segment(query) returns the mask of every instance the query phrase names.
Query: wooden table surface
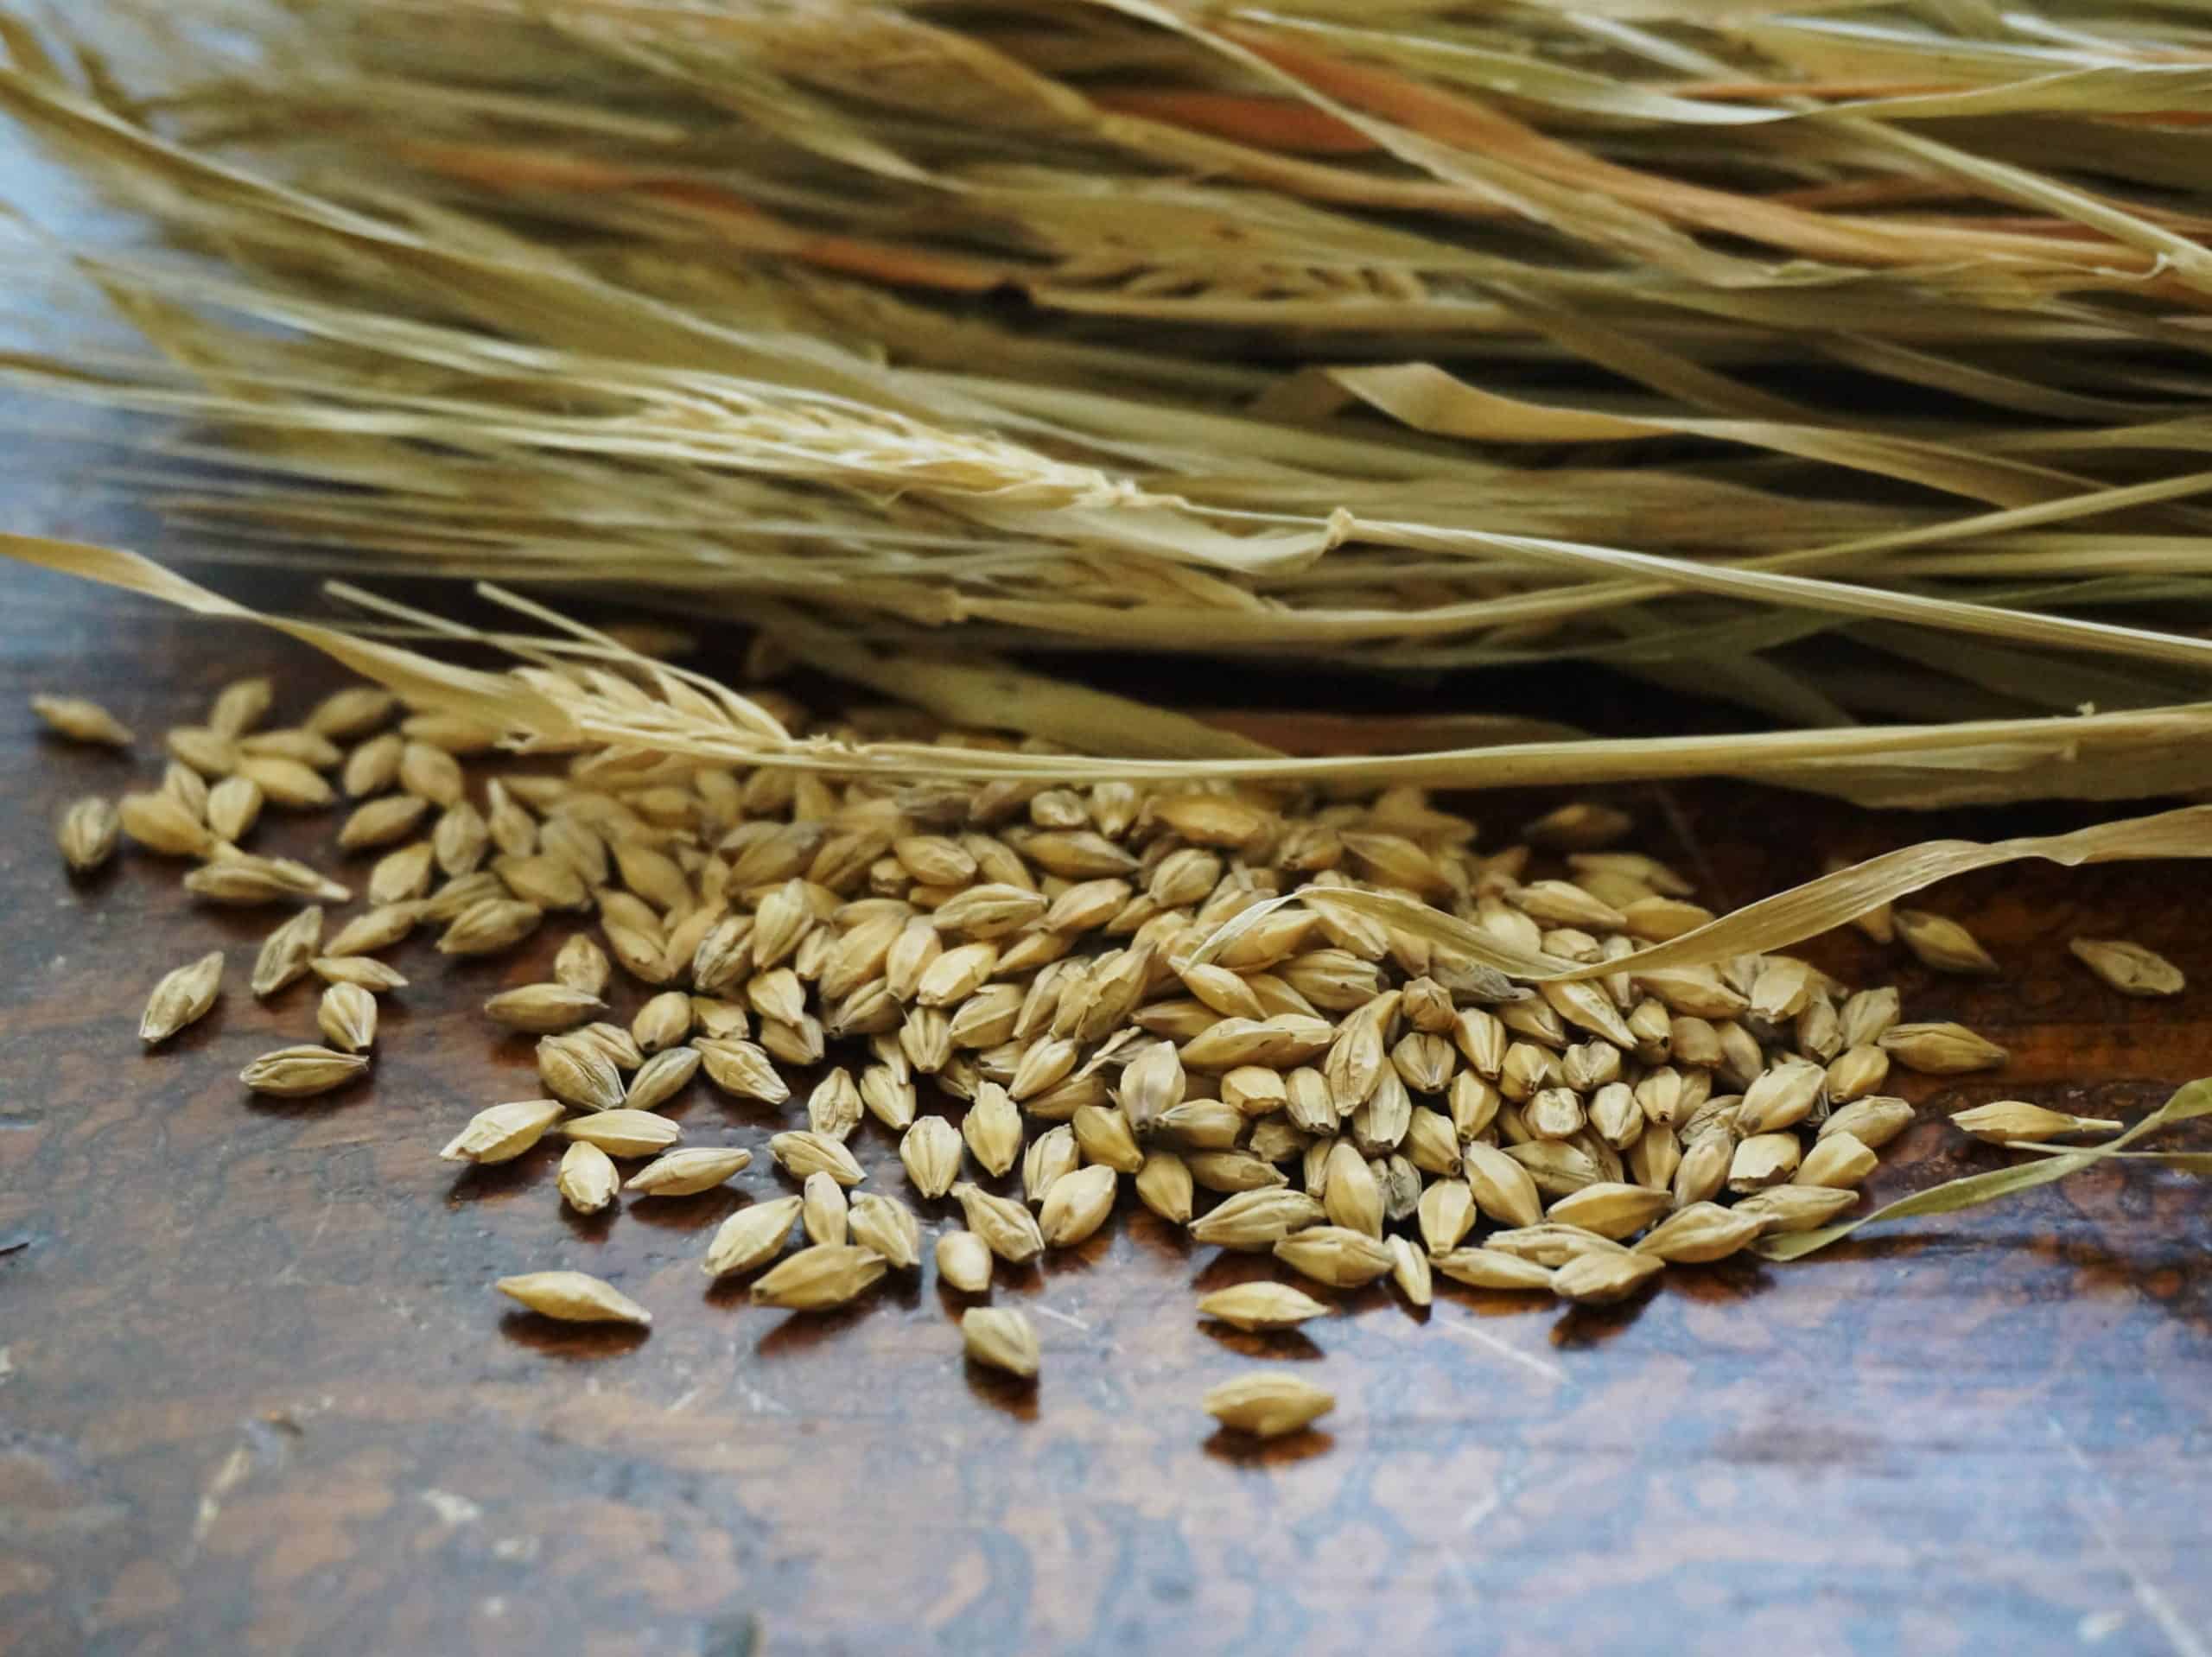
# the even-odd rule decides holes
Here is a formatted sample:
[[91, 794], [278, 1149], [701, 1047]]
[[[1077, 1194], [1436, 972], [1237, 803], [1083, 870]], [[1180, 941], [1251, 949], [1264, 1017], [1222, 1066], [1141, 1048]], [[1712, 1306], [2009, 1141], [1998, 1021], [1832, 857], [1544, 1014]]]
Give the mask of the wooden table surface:
[[[321, 1101], [254, 1101], [235, 1075], [257, 1051], [314, 1036], [310, 986], [257, 1005], [243, 983], [266, 917], [228, 917], [189, 905], [168, 866], [128, 855], [89, 883], [65, 879], [47, 827], [61, 802], [154, 767], [38, 740], [22, 700], [39, 688], [94, 693], [146, 734], [197, 714], [213, 686], [249, 669], [278, 674], [293, 714], [335, 681], [319, 659], [270, 635], [182, 619], [47, 576], [0, 570], [0, 1649], [10, 1653], [741, 1653], [1349, 1652], [2206, 1653], [2212, 1650], [2212, 1268], [2205, 1186], [2179, 1175], [2110, 1165], [1980, 1213], [1912, 1225], [1798, 1265], [1677, 1268], [1657, 1295], [1611, 1311], [1573, 1311], [1444, 1286], [1426, 1317], [1375, 1288], [1297, 1336], [1243, 1336], [1199, 1324], [1192, 1295], [1260, 1268], [1186, 1242], [1140, 1210], [1076, 1252], [1000, 1278], [997, 1299], [1030, 1311], [1046, 1351], [1034, 1394], [965, 1368], [950, 1304], [927, 1273], [826, 1318], [758, 1311], [698, 1273], [707, 1233], [741, 1199], [779, 1186], [765, 1155], [729, 1190], [577, 1222], [556, 1205], [551, 1152], [457, 1178], [436, 1147], [478, 1106], [537, 1091], [524, 1040], [496, 1041], [474, 1009], [492, 988], [540, 977], [562, 928], [511, 960], [448, 970], [423, 941], [406, 945], [372, 1083]], [[1938, 1113], [2002, 1095], [2129, 1116], [2211, 1067], [2212, 870], [2140, 866], [2000, 872], [1942, 888], [1933, 906], [1970, 919], [2007, 968], [1996, 982], [1938, 979], [1847, 935], [1807, 951], [1849, 981], [1901, 982], [1910, 1016], [1961, 1018], [2012, 1047], [2009, 1071], [1957, 1086], [1906, 1080], [1926, 1118], [1886, 1153], [1882, 1196], [2004, 1160], [1949, 1131]], [[1998, 833], [2082, 819], [2067, 810], [1885, 818], [1733, 786], [1618, 794], [1721, 905], [1926, 832]], [[1214, 1432], [1198, 1395], [1264, 1360], [1310, 1371], [1340, 1399], [1324, 1431], [1255, 1450]], [[494, 1277], [555, 1265], [601, 1272], [657, 1310], [650, 1334], [563, 1329], [505, 1311]], [[232, 964], [219, 1009], [162, 1053], [141, 1054], [134, 1019], [154, 978], [219, 940]], [[2174, 1002], [2133, 1002], [2100, 987], [2063, 954], [2080, 930], [2134, 937], [2170, 955], [2201, 987]], [[760, 1145], [768, 1123], [702, 1091], [683, 1109], [690, 1140]], [[273, 822], [257, 844], [323, 853], [331, 822]], [[903, 1193], [889, 1139], [870, 1121], [857, 1147]], [[1481, 801], [1472, 809], [1509, 825], [1528, 802]]]

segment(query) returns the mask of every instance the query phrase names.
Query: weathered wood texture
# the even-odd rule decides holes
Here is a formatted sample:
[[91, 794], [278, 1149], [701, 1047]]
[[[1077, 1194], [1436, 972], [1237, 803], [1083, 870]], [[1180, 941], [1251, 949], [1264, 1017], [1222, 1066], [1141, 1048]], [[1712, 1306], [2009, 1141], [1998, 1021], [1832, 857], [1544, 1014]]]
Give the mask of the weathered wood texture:
[[[333, 681], [304, 651], [11, 571], [0, 575], [0, 1649], [16, 1653], [349, 1653], [1348, 1652], [2203, 1653], [2211, 1648], [2211, 1231], [2202, 1184], [2149, 1169], [2096, 1171], [1989, 1211], [1915, 1227], [1795, 1267], [1679, 1269], [1655, 1298], [1594, 1314], [1443, 1286], [1426, 1318], [1375, 1289], [1297, 1336], [1241, 1336], [1200, 1327], [1192, 1294], [1259, 1268], [1187, 1244], [1140, 1212], [1071, 1255], [1001, 1276], [997, 1298], [1031, 1311], [1046, 1352], [1034, 1394], [963, 1367], [952, 1306], [926, 1274], [826, 1319], [763, 1312], [702, 1283], [696, 1260], [715, 1222], [780, 1184], [764, 1156], [728, 1190], [575, 1222], [556, 1207], [548, 1147], [502, 1171], [455, 1176], [435, 1150], [474, 1108], [537, 1092], [524, 1041], [496, 1038], [474, 1011], [486, 993], [539, 975], [564, 926], [512, 961], [449, 969], [420, 942], [394, 957], [416, 982], [390, 1003], [373, 1082], [319, 1102], [255, 1102], [234, 1079], [255, 1052], [313, 1036], [311, 985], [257, 1005], [244, 983], [263, 922], [194, 909], [159, 860], [131, 855], [86, 884], [65, 879], [47, 825], [63, 801], [151, 768], [37, 740], [22, 699], [49, 685], [96, 693], [146, 733], [197, 712], [215, 684], [250, 667], [278, 673], [293, 711]], [[2005, 1095], [2129, 1116], [2212, 1066], [2205, 868], [2001, 872], [1943, 888], [1933, 905], [1968, 918], [2008, 968], [1997, 982], [1939, 980], [1850, 935], [1811, 950], [1847, 978], [1902, 982], [1911, 1016], [1958, 1016], [2015, 1050], [2009, 1072], [1957, 1087], [1908, 1082], [1928, 1117], [1889, 1153], [1885, 1195], [2002, 1160], [1951, 1133], [1936, 1113]], [[1730, 904], [1923, 832], [2000, 833], [2074, 820], [2063, 811], [1890, 820], [1737, 787], [1623, 792], [1661, 848]], [[1212, 1432], [1198, 1394], [1264, 1359], [1311, 1370], [1340, 1397], [1325, 1431], [1255, 1451]], [[598, 1271], [657, 1311], [651, 1334], [564, 1330], [512, 1311], [489, 1286], [502, 1273], [556, 1265]], [[142, 1056], [133, 1021], [152, 980], [218, 939], [231, 955], [220, 1008], [168, 1051]], [[2063, 950], [2075, 930], [2140, 938], [2198, 980], [2179, 1001], [2133, 1003], [2099, 987]], [[700, 1090], [680, 1112], [692, 1142], [760, 1145], [770, 1120]], [[888, 1140], [871, 1122], [855, 1141], [875, 1180], [906, 1190]], [[266, 844], [321, 847], [331, 821], [271, 821]], [[1492, 800], [1476, 809], [1508, 824], [1530, 803]]]

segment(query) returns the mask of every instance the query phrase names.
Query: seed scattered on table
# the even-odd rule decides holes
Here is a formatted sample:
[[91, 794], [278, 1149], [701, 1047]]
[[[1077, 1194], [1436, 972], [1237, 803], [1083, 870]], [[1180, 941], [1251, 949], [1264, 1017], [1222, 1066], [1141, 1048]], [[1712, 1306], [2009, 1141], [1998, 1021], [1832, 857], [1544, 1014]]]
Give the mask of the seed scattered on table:
[[559, 1321], [582, 1323], [618, 1322], [649, 1328], [653, 1317], [645, 1308], [604, 1280], [579, 1272], [562, 1270], [534, 1273], [502, 1278], [493, 1286], [529, 1310]]

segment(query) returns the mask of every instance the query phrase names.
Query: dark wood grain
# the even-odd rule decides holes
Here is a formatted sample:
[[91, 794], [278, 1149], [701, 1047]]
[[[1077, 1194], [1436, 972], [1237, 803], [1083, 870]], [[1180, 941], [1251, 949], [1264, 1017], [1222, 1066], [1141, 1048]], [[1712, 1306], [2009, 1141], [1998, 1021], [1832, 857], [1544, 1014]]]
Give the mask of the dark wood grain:
[[[851, 1312], [816, 1319], [757, 1311], [698, 1274], [706, 1232], [728, 1210], [779, 1188], [765, 1157], [729, 1190], [575, 1222], [556, 1207], [550, 1152], [457, 1178], [435, 1149], [479, 1105], [535, 1093], [524, 1043], [494, 1039], [473, 1009], [489, 990], [538, 975], [563, 928], [510, 962], [449, 970], [421, 943], [395, 957], [416, 983], [391, 1001], [373, 1082], [321, 1101], [253, 1102], [234, 1076], [257, 1051], [312, 1035], [312, 987], [257, 1005], [244, 979], [263, 922], [193, 909], [160, 862], [132, 856], [88, 883], [65, 879], [46, 827], [67, 797], [133, 776], [130, 762], [41, 742], [20, 709], [34, 688], [89, 689], [148, 733], [197, 712], [212, 687], [249, 667], [278, 673], [292, 710], [334, 682], [320, 661], [259, 633], [188, 622], [15, 570], [0, 573], [0, 1650], [16, 1653], [1265, 1652], [2166, 1653], [2212, 1651], [2210, 1221], [2202, 1184], [2150, 1169], [2098, 1170], [1981, 1213], [1910, 1227], [1797, 1266], [1677, 1270], [1656, 1297], [1609, 1312], [1569, 1311], [1445, 1286], [1426, 1317], [1372, 1290], [1296, 1336], [1246, 1336], [1200, 1327], [1192, 1294], [1260, 1268], [1188, 1244], [1139, 1212], [1072, 1254], [1001, 1278], [998, 1296], [1033, 1313], [1047, 1357], [1034, 1392], [968, 1371], [934, 1278], [889, 1283]], [[1892, 1150], [1875, 1189], [1886, 1195], [2003, 1160], [1945, 1129], [1937, 1113], [2003, 1095], [2130, 1117], [2212, 1065], [2207, 870], [2171, 866], [1999, 872], [1945, 887], [1936, 906], [1968, 917], [2009, 970], [1994, 983], [1934, 979], [1849, 935], [1810, 951], [1847, 979], [1901, 981], [1912, 1015], [1961, 1018], [2015, 1050], [2002, 1076], [1911, 1088], [1927, 1118]], [[2066, 810], [1892, 819], [1719, 785], [1618, 795], [1723, 905], [1926, 832], [2003, 833], [2079, 820]], [[1213, 1432], [1198, 1394], [1262, 1360], [1311, 1369], [1340, 1397], [1325, 1431], [1255, 1451]], [[506, 1311], [493, 1278], [555, 1264], [598, 1271], [656, 1309], [651, 1334], [567, 1330]], [[152, 980], [215, 938], [232, 959], [220, 1008], [164, 1054], [141, 1056], [132, 1026]], [[2075, 930], [2139, 938], [2205, 987], [2173, 1003], [2130, 1002], [2095, 985], [2063, 951]], [[770, 1120], [701, 1092], [680, 1110], [694, 1142], [760, 1144]], [[321, 848], [323, 820], [270, 823], [267, 845]], [[871, 1123], [861, 1154], [903, 1192], [891, 1145]], [[1531, 803], [1498, 798], [1472, 809], [1508, 825]]]

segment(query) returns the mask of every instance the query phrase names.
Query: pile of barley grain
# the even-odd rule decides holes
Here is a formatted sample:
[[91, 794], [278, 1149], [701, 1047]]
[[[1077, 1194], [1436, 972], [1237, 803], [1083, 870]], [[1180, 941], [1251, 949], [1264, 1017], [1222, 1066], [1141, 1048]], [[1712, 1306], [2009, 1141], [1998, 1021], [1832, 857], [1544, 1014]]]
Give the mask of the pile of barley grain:
[[[1600, 1305], [1637, 1294], [1670, 1266], [1718, 1261], [1766, 1234], [1816, 1228], [1842, 1213], [1913, 1109], [1882, 1090], [1892, 1063], [1938, 1075], [1993, 1068], [2005, 1052], [1956, 1024], [1903, 1024], [1894, 988], [1852, 989], [1782, 954], [1522, 989], [1412, 935], [1336, 911], [1279, 907], [1201, 964], [1199, 946], [1255, 902], [1305, 884], [1370, 886], [1446, 907], [1516, 946], [1595, 964], [1710, 919], [1675, 870], [1618, 844], [1633, 825], [1608, 807], [1567, 805], [1498, 851], [1478, 852], [1474, 824], [1405, 788], [1348, 804], [1282, 791], [995, 784], [906, 788], [601, 752], [560, 775], [486, 777], [475, 803], [461, 760], [493, 754], [499, 733], [362, 687], [337, 692], [295, 728], [261, 729], [272, 690], [259, 678], [226, 688], [201, 726], [172, 729], [160, 788], [70, 806], [58, 835], [73, 868], [97, 868], [124, 834], [149, 852], [192, 860], [186, 886], [213, 904], [304, 905], [267, 937], [251, 976], [262, 998], [311, 973], [322, 981], [319, 1044], [265, 1054], [242, 1074], [257, 1091], [314, 1095], [368, 1073], [379, 995], [404, 983], [377, 955], [429, 925], [448, 955], [504, 952], [554, 916], [573, 924], [548, 982], [504, 991], [485, 1005], [494, 1023], [535, 1034], [546, 1098], [492, 1105], [461, 1126], [444, 1158], [497, 1164], [559, 1133], [558, 1197], [577, 1209], [711, 1189], [750, 1164], [744, 1149], [686, 1148], [664, 1108], [695, 1082], [773, 1107], [791, 1100], [787, 1070], [830, 1065], [768, 1150], [797, 1190], [732, 1215], [706, 1248], [709, 1277], [753, 1273], [755, 1303], [807, 1311], [843, 1305], [932, 1254], [941, 1282], [968, 1297], [988, 1293], [994, 1267], [1082, 1243], [1110, 1221], [1122, 1190], [1205, 1245], [1271, 1254], [1305, 1284], [1345, 1291], [1389, 1276], [1410, 1303], [1428, 1304], [1433, 1278]], [[239, 850], [264, 807], [327, 810], [345, 797], [340, 850], [375, 854], [361, 910], [326, 936], [325, 911], [353, 894], [311, 867]], [[1298, 1430], [1332, 1405], [1326, 1392], [1270, 1371], [1215, 1389], [1205, 1406], [1229, 1425], [1262, 1435]], [[548, 1317], [650, 1323], [648, 1311], [595, 1277], [549, 1269], [495, 1286]], [[1249, 1282], [1205, 1296], [1198, 1311], [1245, 1330], [1287, 1330], [1330, 1308], [1288, 1282]], [[1860, 923], [1946, 971], [1990, 971], [1990, 958], [1957, 922], [1903, 910]], [[152, 992], [140, 1035], [159, 1044], [208, 1011], [223, 973], [219, 950], [171, 972]], [[961, 1324], [970, 1358], [1020, 1376], [1036, 1374], [1039, 1343], [1020, 1311], [975, 1305]], [[2080, 939], [2075, 952], [2116, 988], [2170, 994], [2180, 975], [2139, 945]], [[2113, 1127], [2012, 1101], [1961, 1114], [1967, 1130], [2000, 1142]], [[897, 1134], [909, 1201], [877, 1189], [848, 1142], [866, 1114]], [[40, 697], [37, 712], [65, 736], [127, 746], [131, 734], [89, 702]], [[626, 1025], [607, 1018], [616, 967], [651, 994]]]

